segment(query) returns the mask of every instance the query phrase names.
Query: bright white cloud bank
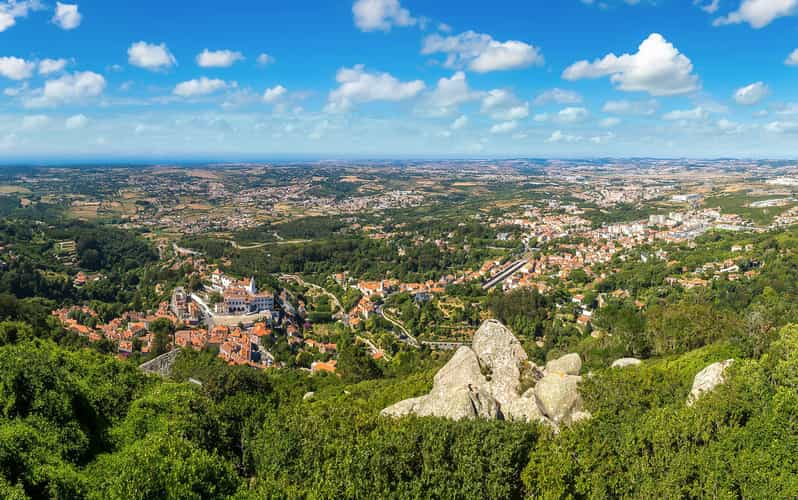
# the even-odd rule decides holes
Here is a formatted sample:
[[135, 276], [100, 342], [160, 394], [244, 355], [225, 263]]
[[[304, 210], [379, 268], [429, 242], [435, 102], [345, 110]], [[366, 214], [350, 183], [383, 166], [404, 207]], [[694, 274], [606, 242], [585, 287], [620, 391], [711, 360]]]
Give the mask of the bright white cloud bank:
[[533, 65], [543, 65], [544, 58], [539, 48], [523, 42], [512, 40], [504, 42], [495, 41], [490, 35], [470, 31], [453, 36], [443, 36], [436, 34], [426, 37], [423, 44], [422, 54], [427, 55], [441, 53], [446, 55], [445, 66], [452, 68], [464, 67], [472, 71], [480, 73], [521, 68]]
[[177, 61], [168, 49], [165, 43], [158, 45], [141, 41], [131, 45], [128, 51], [128, 60], [131, 65], [153, 71], [170, 68], [175, 65]]
[[599, 78], [609, 76], [611, 81], [621, 91], [643, 91], [655, 96], [666, 96], [688, 93], [699, 89], [699, 79], [693, 72], [693, 66], [689, 58], [682, 54], [660, 34], [653, 33], [640, 45], [637, 53], [618, 56], [612, 53], [592, 62], [585, 60], [576, 62], [564, 71], [563, 78], [571, 81], [588, 78]]
[[606, 102], [602, 108], [602, 112], [624, 115], [650, 116], [655, 114], [659, 106], [658, 102], [653, 99], [643, 101], [617, 100], [611, 100]]
[[31, 77], [36, 66], [35, 63], [27, 61], [23, 59], [15, 57], [0, 57], [0, 76], [13, 80], [23, 80]]
[[39, 67], [38, 71], [40, 75], [48, 75], [62, 71], [63, 71], [67, 64], [67, 61], [64, 59], [44, 59], [39, 62]]
[[227, 88], [231, 84], [219, 79], [209, 79], [205, 76], [200, 78], [187, 81], [177, 84], [172, 93], [181, 97], [195, 97], [208, 95]]
[[336, 77], [339, 87], [330, 92], [325, 110], [329, 112], [344, 112], [350, 110], [355, 104], [379, 101], [400, 101], [414, 97], [424, 90], [425, 86], [424, 82], [420, 80], [402, 82], [388, 73], [371, 73], [366, 71], [364, 65], [357, 65], [351, 68], [343, 68], [339, 70]]
[[736, 91], [734, 95], [734, 99], [738, 104], [747, 105], [753, 105], [758, 103], [769, 94], [769, 87], [760, 81], [741, 88]]
[[239, 52], [227, 50], [211, 51], [206, 49], [196, 57], [196, 61], [199, 66], [205, 68], [226, 68], [231, 66], [237, 62], [244, 59], [243, 53]]
[[553, 102], [560, 104], [578, 104], [582, 102], [582, 96], [574, 91], [570, 91], [557, 88], [554, 88], [543, 92], [537, 96], [534, 102], [537, 105], [541, 105]]
[[471, 90], [468, 84], [466, 74], [461, 71], [457, 71], [452, 77], [439, 79], [437, 85], [428, 96], [425, 100], [422, 113], [431, 116], [448, 116], [457, 112], [459, 106], [464, 103], [480, 98], [480, 93]]
[[516, 97], [511, 91], [503, 89], [495, 89], [488, 92], [483, 98], [481, 104], [481, 112], [490, 116], [493, 120], [500, 121], [509, 121], [523, 119], [529, 116], [529, 107], [527, 102], [523, 102]]
[[763, 28], [778, 18], [788, 16], [795, 14], [798, 9], [798, 0], [743, 0], [738, 10], [732, 12], [726, 16], [718, 18], [713, 22], [715, 26], [730, 24], [748, 23], [752, 27], [756, 29]]
[[15, 25], [17, 19], [26, 17], [31, 10], [37, 10], [41, 8], [41, 4], [38, 0], [18, 1], [14, 1], [8, 0], [8, 1], [0, 3], [0, 32], [3, 32]]
[[709, 117], [709, 113], [705, 108], [700, 107], [684, 110], [675, 110], [667, 113], [662, 117], [666, 120], [673, 121], [698, 121], [707, 119]]
[[56, 4], [55, 14], [52, 20], [53, 23], [65, 30], [71, 30], [76, 28], [81, 24], [82, 16], [79, 11], [77, 4], [66, 4], [58, 2]]
[[64, 75], [60, 78], [46, 81], [43, 89], [37, 90], [34, 96], [27, 99], [24, 104], [28, 107], [46, 107], [73, 102], [101, 95], [106, 87], [106, 82], [103, 76], [89, 71]]
[[268, 103], [272, 103], [278, 100], [286, 94], [287, 89], [281, 85], [276, 86], [265, 90], [263, 97], [264, 102]]
[[394, 26], [412, 26], [418, 22], [410, 13], [407, 9], [401, 7], [399, 0], [357, 0], [353, 5], [352, 10], [354, 17], [355, 24], [360, 30], [368, 32], [373, 31], [388, 31]]

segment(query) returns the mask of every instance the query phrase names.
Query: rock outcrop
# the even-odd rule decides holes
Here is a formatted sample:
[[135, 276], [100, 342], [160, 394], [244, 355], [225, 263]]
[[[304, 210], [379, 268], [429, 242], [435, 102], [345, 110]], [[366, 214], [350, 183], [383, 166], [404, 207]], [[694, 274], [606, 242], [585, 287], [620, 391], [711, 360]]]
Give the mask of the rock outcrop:
[[[583, 411], [582, 402], [577, 386], [580, 381], [581, 358], [573, 353], [548, 363], [542, 371], [531, 362], [517, 338], [501, 323], [492, 320], [484, 323], [474, 335], [472, 347], [461, 347], [452, 358], [435, 376], [431, 392], [423, 396], [402, 401], [384, 409], [381, 414], [390, 417], [400, 417], [408, 415], [442, 417], [456, 420], [477, 418], [546, 423], [557, 430], [562, 423], [566, 425], [590, 417], [589, 413]], [[538, 383], [520, 395], [521, 382], [525, 377]]]
[[561, 373], [547, 373], [545, 377], [539, 381], [535, 387], [535, 396], [544, 415], [557, 424], [569, 424], [573, 412], [582, 411], [582, 400], [577, 388], [582, 377]]
[[573, 354], [568, 354], [558, 359], [550, 361], [546, 364], [545, 371], [547, 373], [561, 373], [569, 375], [579, 375], [581, 370], [582, 362], [580, 357], [578, 354], [572, 353]]
[[481, 418], [494, 419], [499, 417], [499, 402], [485, 389], [487, 381], [481, 370], [478, 358], [471, 348], [461, 347], [452, 358], [434, 377], [433, 388], [428, 395], [403, 401], [383, 410], [382, 415], [397, 417], [413, 414], [420, 416], [434, 416], [458, 420], [470, 418]]
[[500, 404], [506, 405], [519, 397], [519, 389], [522, 367], [528, 361], [528, 357], [521, 344], [511, 331], [498, 321], [486, 321], [480, 328], [473, 338], [472, 348], [481, 365], [482, 370], [486, 374], [487, 384], [486, 388]]
[[639, 359], [635, 358], [622, 358], [613, 362], [611, 365], [612, 368], [623, 368], [640, 365], [643, 362]]
[[725, 381], [725, 373], [727, 369], [734, 361], [733, 359], [715, 363], [708, 366], [701, 371], [695, 376], [690, 394], [687, 401], [688, 406], [692, 406], [704, 393], [709, 392]]
[[547, 419], [541, 411], [537, 400], [534, 393], [534, 389], [530, 389], [523, 395], [502, 408], [503, 417], [507, 420], [522, 422], [542, 422], [546, 423]]

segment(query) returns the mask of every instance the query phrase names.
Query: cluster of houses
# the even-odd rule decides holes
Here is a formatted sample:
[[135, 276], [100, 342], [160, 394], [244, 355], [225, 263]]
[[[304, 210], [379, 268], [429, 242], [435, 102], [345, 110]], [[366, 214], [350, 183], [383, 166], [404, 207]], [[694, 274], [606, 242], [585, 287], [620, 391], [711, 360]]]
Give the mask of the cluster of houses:
[[[116, 344], [121, 355], [126, 356], [134, 352], [136, 344], [140, 345], [140, 351], [145, 354], [150, 353], [153, 347], [154, 336], [149, 330], [149, 324], [158, 319], [164, 318], [173, 323], [177, 323], [177, 318], [169, 312], [169, 303], [163, 302], [154, 314], [146, 314], [130, 311], [126, 312], [121, 316], [106, 323], [100, 323], [96, 312], [87, 306], [75, 306], [67, 308], [58, 309], [52, 312], [53, 316], [57, 317], [65, 328], [87, 338], [94, 343], [106, 339]], [[79, 317], [91, 319], [88, 321], [78, 321]]]

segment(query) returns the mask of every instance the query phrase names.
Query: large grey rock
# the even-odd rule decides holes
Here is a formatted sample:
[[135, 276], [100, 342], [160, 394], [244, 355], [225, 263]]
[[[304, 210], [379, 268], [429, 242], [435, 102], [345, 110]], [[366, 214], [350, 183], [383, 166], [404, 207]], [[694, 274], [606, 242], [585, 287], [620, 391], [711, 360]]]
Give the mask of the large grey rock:
[[550, 361], [546, 364], [545, 371], [546, 374], [554, 374], [558, 373], [572, 375], [579, 375], [582, 365], [582, 361], [579, 355], [575, 353], [571, 353], [555, 360]]
[[734, 362], [733, 358], [725, 361], [715, 363], [708, 366], [701, 371], [695, 376], [690, 394], [687, 401], [688, 406], [692, 406], [704, 393], [711, 391], [720, 384], [724, 383], [725, 379], [724, 375], [727, 368]]
[[428, 395], [403, 401], [385, 409], [380, 414], [384, 416], [400, 417], [412, 414], [422, 417], [431, 416], [458, 420], [479, 418], [486, 419], [498, 419], [500, 414], [499, 405], [491, 395], [479, 388], [471, 386], [465, 386], [443, 391], [433, 392]]
[[[399, 402], [383, 410], [380, 415], [391, 417], [402, 417], [408, 415], [441, 417], [455, 420], [479, 418], [545, 423], [558, 430], [559, 424], [589, 418], [589, 414], [582, 411], [582, 402], [577, 389], [581, 360], [578, 355], [569, 355], [549, 363], [544, 373], [530, 362], [521, 344], [510, 331], [499, 322], [489, 321], [482, 325], [475, 335], [472, 348], [462, 346], [447, 364], [435, 375], [432, 389], [429, 394]], [[538, 382], [521, 397], [519, 393], [522, 375], [527, 383]]]
[[435, 375], [433, 385], [434, 390], [443, 390], [447, 388], [460, 387], [471, 385], [482, 387], [486, 386], [486, 380], [481, 371], [479, 360], [473, 350], [466, 346], [459, 348], [449, 362]]
[[466, 418], [499, 418], [499, 405], [489, 392], [484, 389], [487, 382], [481, 372], [479, 361], [473, 350], [468, 347], [461, 347], [447, 364], [435, 375], [432, 390], [428, 395], [403, 401], [385, 409], [382, 413], [385, 416], [399, 417], [411, 414], [419, 416], [434, 416], [458, 420]]
[[395, 417], [395, 418], [407, 416], [413, 414], [423, 403], [428, 397], [427, 395], [423, 396], [404, 400], [386, 408], [381, 411], [381, 416], [391, 417]]
[[623, 368], [640, 365], [642, 361], [636, 358], [622, 358], [614, 361], [611, 365], [612, 368]]
[[518, 398], [501, 408], [504, 418], [509, 421], [530, 422], [546, 422], [547, 420], [541, 411], [539, 407], [534, 393], [534, 389], [529, 389], [523, 396]]
[[544, 415], [556, 423], [569, 423], [572, 414], [582, 410], [582, 401], [577, 388], [582, 377], [560, 373], [548, 374], [535, 385], [534, 391], [538, 404]]
[[483, 371], [486, 375], [488, 391], [503, 405], [507, 405], [519, 397], [519, 385], [522, 366], [527, 362], [528, 357], [521, 344], [511, 331], [499, 322], [494, 320], [489, 320], [482, 324], [473, 337], [472, 348], [479, 360]]

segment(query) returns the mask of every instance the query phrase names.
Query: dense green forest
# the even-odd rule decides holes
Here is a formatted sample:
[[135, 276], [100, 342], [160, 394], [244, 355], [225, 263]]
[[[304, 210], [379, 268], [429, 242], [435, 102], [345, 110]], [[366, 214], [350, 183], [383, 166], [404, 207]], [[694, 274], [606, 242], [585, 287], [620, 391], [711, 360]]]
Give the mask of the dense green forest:
[[[597, 368], [580, 389], [594, 418], [557, 434], [537, 425], [489, 421], [454, 422], [431, 418], [385, 419], [378, 415], [380, 409], [396, 401], [429, 391], [432, 377], [444, 359], [414, 359], [411, 373], [364, 370], [356, 352], [342, 359], [342, 377], [309, 377], [293, 371], [266, 373], [225, 365], [209, 354], [181, 353], [170, 381], [143, 375], [132, 365], [89, 350], [57, 345], [54, 334], [25, 322], [26, 310], [5, 311], [0, 333], [0, 493], [3, 498], [347, 498], [384, 497], [493, 498], [722, 497], [792, 497], [798, 494], [798, 468], [795, 464], [798, 400], [798, 326], [784, 326], [758, 356], [751, 357], [734, 339], [722, 339], [685, 354], [658, 357], [628, 370]], [[731, 357], [737, 358], [726, 383], [691, 407], [684, 405], [694, 375], [709, 363]], [[185, 381], [190, 377], [202, 381], [202, 387]]]

